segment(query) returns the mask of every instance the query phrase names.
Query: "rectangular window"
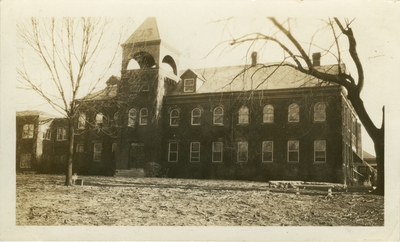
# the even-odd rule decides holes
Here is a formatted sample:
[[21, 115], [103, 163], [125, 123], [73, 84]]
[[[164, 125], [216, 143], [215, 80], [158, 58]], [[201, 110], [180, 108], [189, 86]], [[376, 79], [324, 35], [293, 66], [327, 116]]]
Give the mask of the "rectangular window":
[[314, 162], [318, 163], [321, 162], [326, 162], [326, 141], [324, 140], [315, 140], [314, 143]]
[[114, 154], [117, 150], [117, 143], [112, 143], [112, 147], [110, 148], [112, 148], [111, 150]]
[[212, 151], [212, 161], [215, 162], [222, 162], [223, 160], [223, 142], [213, 142]]
[[299, 141], [288, 141], [288, 162], [299, 162]]
[[96, 143], [94, 144], [93, 155], [93, 161], [96, 162], [100, 162], [101, 160], [102, 144], [103, 143]]
[[34, 129], [34, 125], [32, 124], [25, 124], [24, 126], [23, 124], [23, 129], [22, 138], [25, 139], [29, 139], [33, 138]]
[[185, 79], [184, 82], [184, 92], [194, 92], [194, 79]]
[[84, 145], [82, 144], [77, 144], [76, 148], [76, 152], [79, 153], [83, 153], [84, 151]]
[[26, 154], [21, 154], [20, 159], [20, 168], [31, 168], [31, 153], [24, 153]]
[[240, 162], [247, 162], [248, 158], [248, 142], [238, 142], [238, 148], [237, 161]]
[[200, 142], [191, 142], [190, 145], [190, 161], [193, 162], [200, 162]]
[[262, 144], [262, 161], [265, 162], [272, 162], [273, 160], [273, 141], [263, 141]]
[[48, 129], [44, 132], [43, 133], [43, 139], [46, 140], [51, 140], [51, 131], [52, 130]]
[[148, 83], [144, 83], [142, 86], [141, 91], [144, 92], [148, 92], [149, 90], [149, 84]]
[[64, 128], [57, 128], [57, 141], [62, 141], [66, 140], [66, 129]]
[[178, 160], [178, 143], [176, 142], [171, 142], [169, 143], [168, 160], [170, 162], [177, 162]]

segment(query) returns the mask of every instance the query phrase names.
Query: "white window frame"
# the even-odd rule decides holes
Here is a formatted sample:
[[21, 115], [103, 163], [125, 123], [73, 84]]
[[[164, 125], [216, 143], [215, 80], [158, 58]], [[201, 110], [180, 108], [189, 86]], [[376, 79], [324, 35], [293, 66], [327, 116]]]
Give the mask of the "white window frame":
[[31, 168], [32, 166], [32, 154], [30, 153], [25, 153], [20, 155], [20, 168], [24, 168], [23, 169], [27, 168]]
[[118, 111], [114, 113], [113, 116], [113, 124], [114, 126], [118, 126], [119, 116], [119, 112]]
[[[298, 140], [289, 140], [287, 143], [287, 161], [291, 163], [298, 163], [299, 161], [299, 152], [300, 144]], [[293, 152], [297, 153], [297, 158], [294, 162], [294, 160], [290, 160], [290, 153]], [[297, 144], [297, 149], [290, 149], [290, 143], [292, 142], [296, 142]]]
[[[223, 125], [224, 119], [224, 111], [223, 107], [222, 107], [218, 106], [220, 107], [215, 107], [213, 111], [213, 124], [216, 125]], [[217, 109], [218, 110], [221, 110], [222, 113], [220, 114], [216, 114]], [[217, 122], [218, 119], [221, 119], [221, 122]]]
[[[191, 125], [200, 125], [201, 123], [201, 109], [199, 108], [194, 108], [191, 113]], [[193, 112], [198, 111], [198, 114], [194, 115], [196, 114]], [[195, 120], [198, 120], [198, 122], [195, 122]]]
[[[190, 93], [195, 91], [195, 82], [194, 78], [187, 78], [189, 79], [184, 79], [184, 91], [185, 93], [189, 93], [190, 91]], [[192, 84], [190, 85], [187, 83], [190, 81], [192, 81]]]
[[[262, 162], [266, 163], [271, 162], [273, 162], [273, 149], [274, 151], [273, 141], [263, 141], [262, 144]], [[266, 160], [265, 156], [264, 158], [264, 153], [268, 153], [266, 152], [271, 153], [271, 160]], [[269, 147], [265, 144], [267, 144], [269, 143], [271, 144], [271, 148], [270, 152], [269, 150], [264, 150], [264, 148]]]
[[288, 108], [288, 122], [294, 123], [299, 122], [300, 122], [300, 108], [298, 104], [296, 103], [292, 103]]
[[63, 141], [67, 140], [66, 135], [66, 128], [64, 127], [57, 127], [57, 141]]
[[[315, 140], [314, 143], [314, 163], [326, 163], [326, 140]], [[319, 160], [317, 162], [317, 152], [323, 152], [324, 154], [324, 159], [323, 161]], [[318, 142], [322, 142], [323, 146], [322, 144], [322, 148], [321, 150], [318, 146]]]
[[128, 127], [134, 127], [136, 123], [137, 114], [137, 110], [135, 108], [131, 108], [128, 112]]
[[[170, 126], [179, 126], [179, 121], [180, 111], [177, 109], [172, 109], [170, 112]], [[175, 112], [178, 114], [173, 116], [174, 111]], [[176, 120], [176, 122], [172, 121], [175, 120]]]
[[325, 122], [326, 120], [326, 105], [322, 102], [317, 102], [314, 106], [314, 121], [317, 122]]
[[[177, 142], [169, 142], [168, 153], [168, 162], [178, 162], [179, 147], [179, 143]], [[176, 154], [176, 160], [171, 160], [171, 154]], [[171, 150], [171, 146], [172, 144], [176, 144], [176, 150]]]
[[82, 130], [85, 129], [86, 123], [86, 115], [83, 113], [82, 112], [79, 116], [78, 121], [78, 130]]
[[76, 153], [84, 153], [84, 144], [77, 144], [76, 147]]
[[103, 124], [104, 120], [104, 115], [100, 112], [101, 113], [97, 113], [95, 117], [95, 124], [96, 126], [101, 125]]
[[238, 112], [238, 124], [249, 124], [249, 108], [247, 106], [243, 105], [242, 108], [241, 106]]
[[118, 148], [118, 144], [115, 142], [113, 142], [111, 146], [111, 152], [114, 153], [116, 152]]
[[263, 111], [263, 123], [274, 123], [274, 107], [272, 105], [268, 104], [264, 106]]
[[[146, 108], [142, 108], [139, 113], [139, 124], [142, 125], [147, 125], [148, 123], [148, 109]], [[146, 112], [145, 114], [143, 113]]]
[[[223, 142], [213, 142], [212, 145], [212, 162], [223, 162]], [[217, 153], [221, 153], [220, 158], [221, 156], [220, 160], [216, 160], [215, 158], [215, 154]], [[215, 146], [216, 145], [220, 145], [221, 149], [221, 151], [216, 151]]]
[[22, 134], [22, 138], [25, 139], [32, 139], [34, 134], [34, 124], [24, 124], [23, 127]]
[[[190, 145], [190, 162], [194, 162], [196, 163], [200, 162], [200, 156], [201, 146], [200, 142], [191, 142]], [[198, 150], [194, 150], [194, 148], [197, 144], [198, 148]]]
[[46, 140], [51, 140], [51, 129], [49, 128], [44, 132], [43, 133], [43, 139]]
[[[244, 163], [248, 161], [248, 142], [246, 141], [239, 141], [237, 144], [237, 162], [240, 163]], [[240, 160], [241, 154], [241, 147], [245, 148], [246, 149], [245, 154], [246, 160]]]
[[[102, 150], [102, 143], [94, 143], [93, 146], [93, 162], [101, 162]], [[98, 146], [98, 149], [96, 149], [96, 146]]]

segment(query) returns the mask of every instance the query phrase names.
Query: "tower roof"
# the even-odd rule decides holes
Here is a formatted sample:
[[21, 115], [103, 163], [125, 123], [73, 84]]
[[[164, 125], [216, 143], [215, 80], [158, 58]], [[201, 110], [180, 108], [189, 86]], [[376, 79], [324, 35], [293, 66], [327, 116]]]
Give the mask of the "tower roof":
[[148, 17], [135, 31], [125, 42], [124, 45], [140, 42], [155, 41], [160, 40], [160, 37], [157, 22], [155, 17]]

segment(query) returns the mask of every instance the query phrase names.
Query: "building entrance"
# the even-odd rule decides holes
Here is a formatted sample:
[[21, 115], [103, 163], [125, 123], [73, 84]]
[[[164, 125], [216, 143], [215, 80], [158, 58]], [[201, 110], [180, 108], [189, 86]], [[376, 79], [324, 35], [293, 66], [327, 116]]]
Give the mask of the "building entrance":
[[130, 147], [129, 160], [129, 167], [127, 168], [131, 169], [144, 168], [145, 162], [144, 148], [143, 143], [131, 143]]

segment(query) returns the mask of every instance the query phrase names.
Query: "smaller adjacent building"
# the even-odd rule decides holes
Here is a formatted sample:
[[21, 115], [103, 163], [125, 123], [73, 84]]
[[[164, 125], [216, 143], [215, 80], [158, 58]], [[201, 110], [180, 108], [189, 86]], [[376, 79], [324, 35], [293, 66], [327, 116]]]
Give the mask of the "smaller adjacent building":
[[62, 118], [58, 118], [52, 115], [42, 111], [33, 110], [21, 111], [16, 113], [16, 173], [27, 172], [54, 173], [63, 173], [66, 167], [66, 160], [68, 149], [68, 144], [67, 137], [68, 131], [67, 120]]

